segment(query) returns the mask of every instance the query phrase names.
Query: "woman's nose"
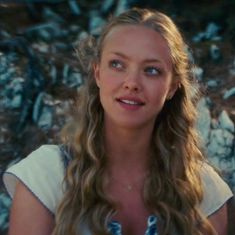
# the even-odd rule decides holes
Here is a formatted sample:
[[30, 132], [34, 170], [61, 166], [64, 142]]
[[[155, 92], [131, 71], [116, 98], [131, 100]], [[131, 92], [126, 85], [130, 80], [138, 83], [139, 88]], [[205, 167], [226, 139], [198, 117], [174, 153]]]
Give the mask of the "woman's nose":
[[124, 81], [124, 88], [129, 90], [132, 91], [136, 91], [134, 92], [140, 91], [142, 88], [141, 83], [141, 78], [139, 72], [135, 71], [131, 72], [129, 72], [126, 76], [125, 80]]

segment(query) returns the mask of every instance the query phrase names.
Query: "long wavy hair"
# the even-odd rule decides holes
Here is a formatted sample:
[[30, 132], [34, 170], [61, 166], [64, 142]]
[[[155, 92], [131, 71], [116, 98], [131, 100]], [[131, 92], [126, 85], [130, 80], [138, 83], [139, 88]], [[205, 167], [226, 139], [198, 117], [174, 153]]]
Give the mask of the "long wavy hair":
[[109, 199], [104, 190], [104, 174], [106, 167], [106, 159], [104, 141], [104, 120], [103, 116], [104, 112], [100, 102], [98, 89], [94, 77], [93, 65], [100, 61], [106, 36], [114, 27], [122, 25], [141, 25], [156, 31], [164, 37], [170, 49], [173, 66], [173, 78], [179, 81], [179, 87], [172, 98], [166, 102], [156, 120], [152, 137], [153, 153], [151, 157], [150, 173], [145, 183], [143, 195], [145, 205], [155, 214], [160, 217], [162, 222], [160, 234], [167, 235], [174, 233], [185, 235], [200, 235], [202, 228], [208, 234], [214, 234], [214, 230], [206, 218], [197, 208], [203, 198], [202, 185], [200, 177], [200, 169], [204, 156], [201, 150], [201, 145], [195, 127], [195, 121], [197, 116], [196, 105], [197, 90], [194, 86], [186, 45], [179, 30], [170, 18], [164, 14], [154, 10], [132, 8], [116, 17], [112, 17], [104, 28], [97, 40], [89, 38], [82, 42], [78, 49], [78, 56], [80, 68], [84, 76], [84, 83], [79, 92], [76, 104], [74, 108], [75, 112], [73, 121], [64, 129], [62, 134], [64, 142], [70, 149], [71, 159], [65, 173], [65, 191], [63, 199], [58, 208], [56, 215], [56, 224], [53, 235], [81, 235], [82, 227], [87, 226], [94, 235], [106, 235], [110, 234], [107, 227], [109, 221], [116, 210], [115, 205]]

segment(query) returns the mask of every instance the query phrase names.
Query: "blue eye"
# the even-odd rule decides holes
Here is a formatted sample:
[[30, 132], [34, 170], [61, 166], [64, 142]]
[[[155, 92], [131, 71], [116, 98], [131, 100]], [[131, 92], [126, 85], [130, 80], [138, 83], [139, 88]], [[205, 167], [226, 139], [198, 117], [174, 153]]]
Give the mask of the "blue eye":
[[144, 69], [144, 71], [147, 75], [154, 76], [159, 75], [160, 74], [160, 70], [158, 68], [154, 67], [148, 67]]
[[123, 63], [121, 61], [117, 60], [112, 60], [109, 62], [109, 66], [112, 68], [115, 68], [119, 70], [123, 69], [124, 67]]

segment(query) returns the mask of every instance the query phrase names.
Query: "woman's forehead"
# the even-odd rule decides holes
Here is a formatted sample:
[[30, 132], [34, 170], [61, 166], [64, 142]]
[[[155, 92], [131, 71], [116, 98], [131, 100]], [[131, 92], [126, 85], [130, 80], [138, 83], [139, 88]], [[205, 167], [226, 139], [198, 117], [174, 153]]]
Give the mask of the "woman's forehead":
[[167, 42], [160, 33], [151, 28], [145, 26], [139, 25], [123, 25], [119, 26], [114, 26], [108, 33], [104, 39], [103, 43], [102, 54], [104, 53], [106, 54], [112, 52], [118, 52], [130, 54], [133, 54], [133, 56], [138, 56], [140, 55], [144, 57], [153, 58], [159, 58], [165, 60], [168, 64], [172, 64], [170, 50]]

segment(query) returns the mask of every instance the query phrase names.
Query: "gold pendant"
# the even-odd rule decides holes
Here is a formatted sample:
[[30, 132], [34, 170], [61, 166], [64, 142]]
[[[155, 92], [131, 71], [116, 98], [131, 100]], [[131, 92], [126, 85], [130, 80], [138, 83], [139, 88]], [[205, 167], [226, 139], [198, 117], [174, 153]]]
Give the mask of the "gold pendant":
[[132, 190], [132, 186], [131, 185], [127, 185], [127, 190], [130, 191]]

